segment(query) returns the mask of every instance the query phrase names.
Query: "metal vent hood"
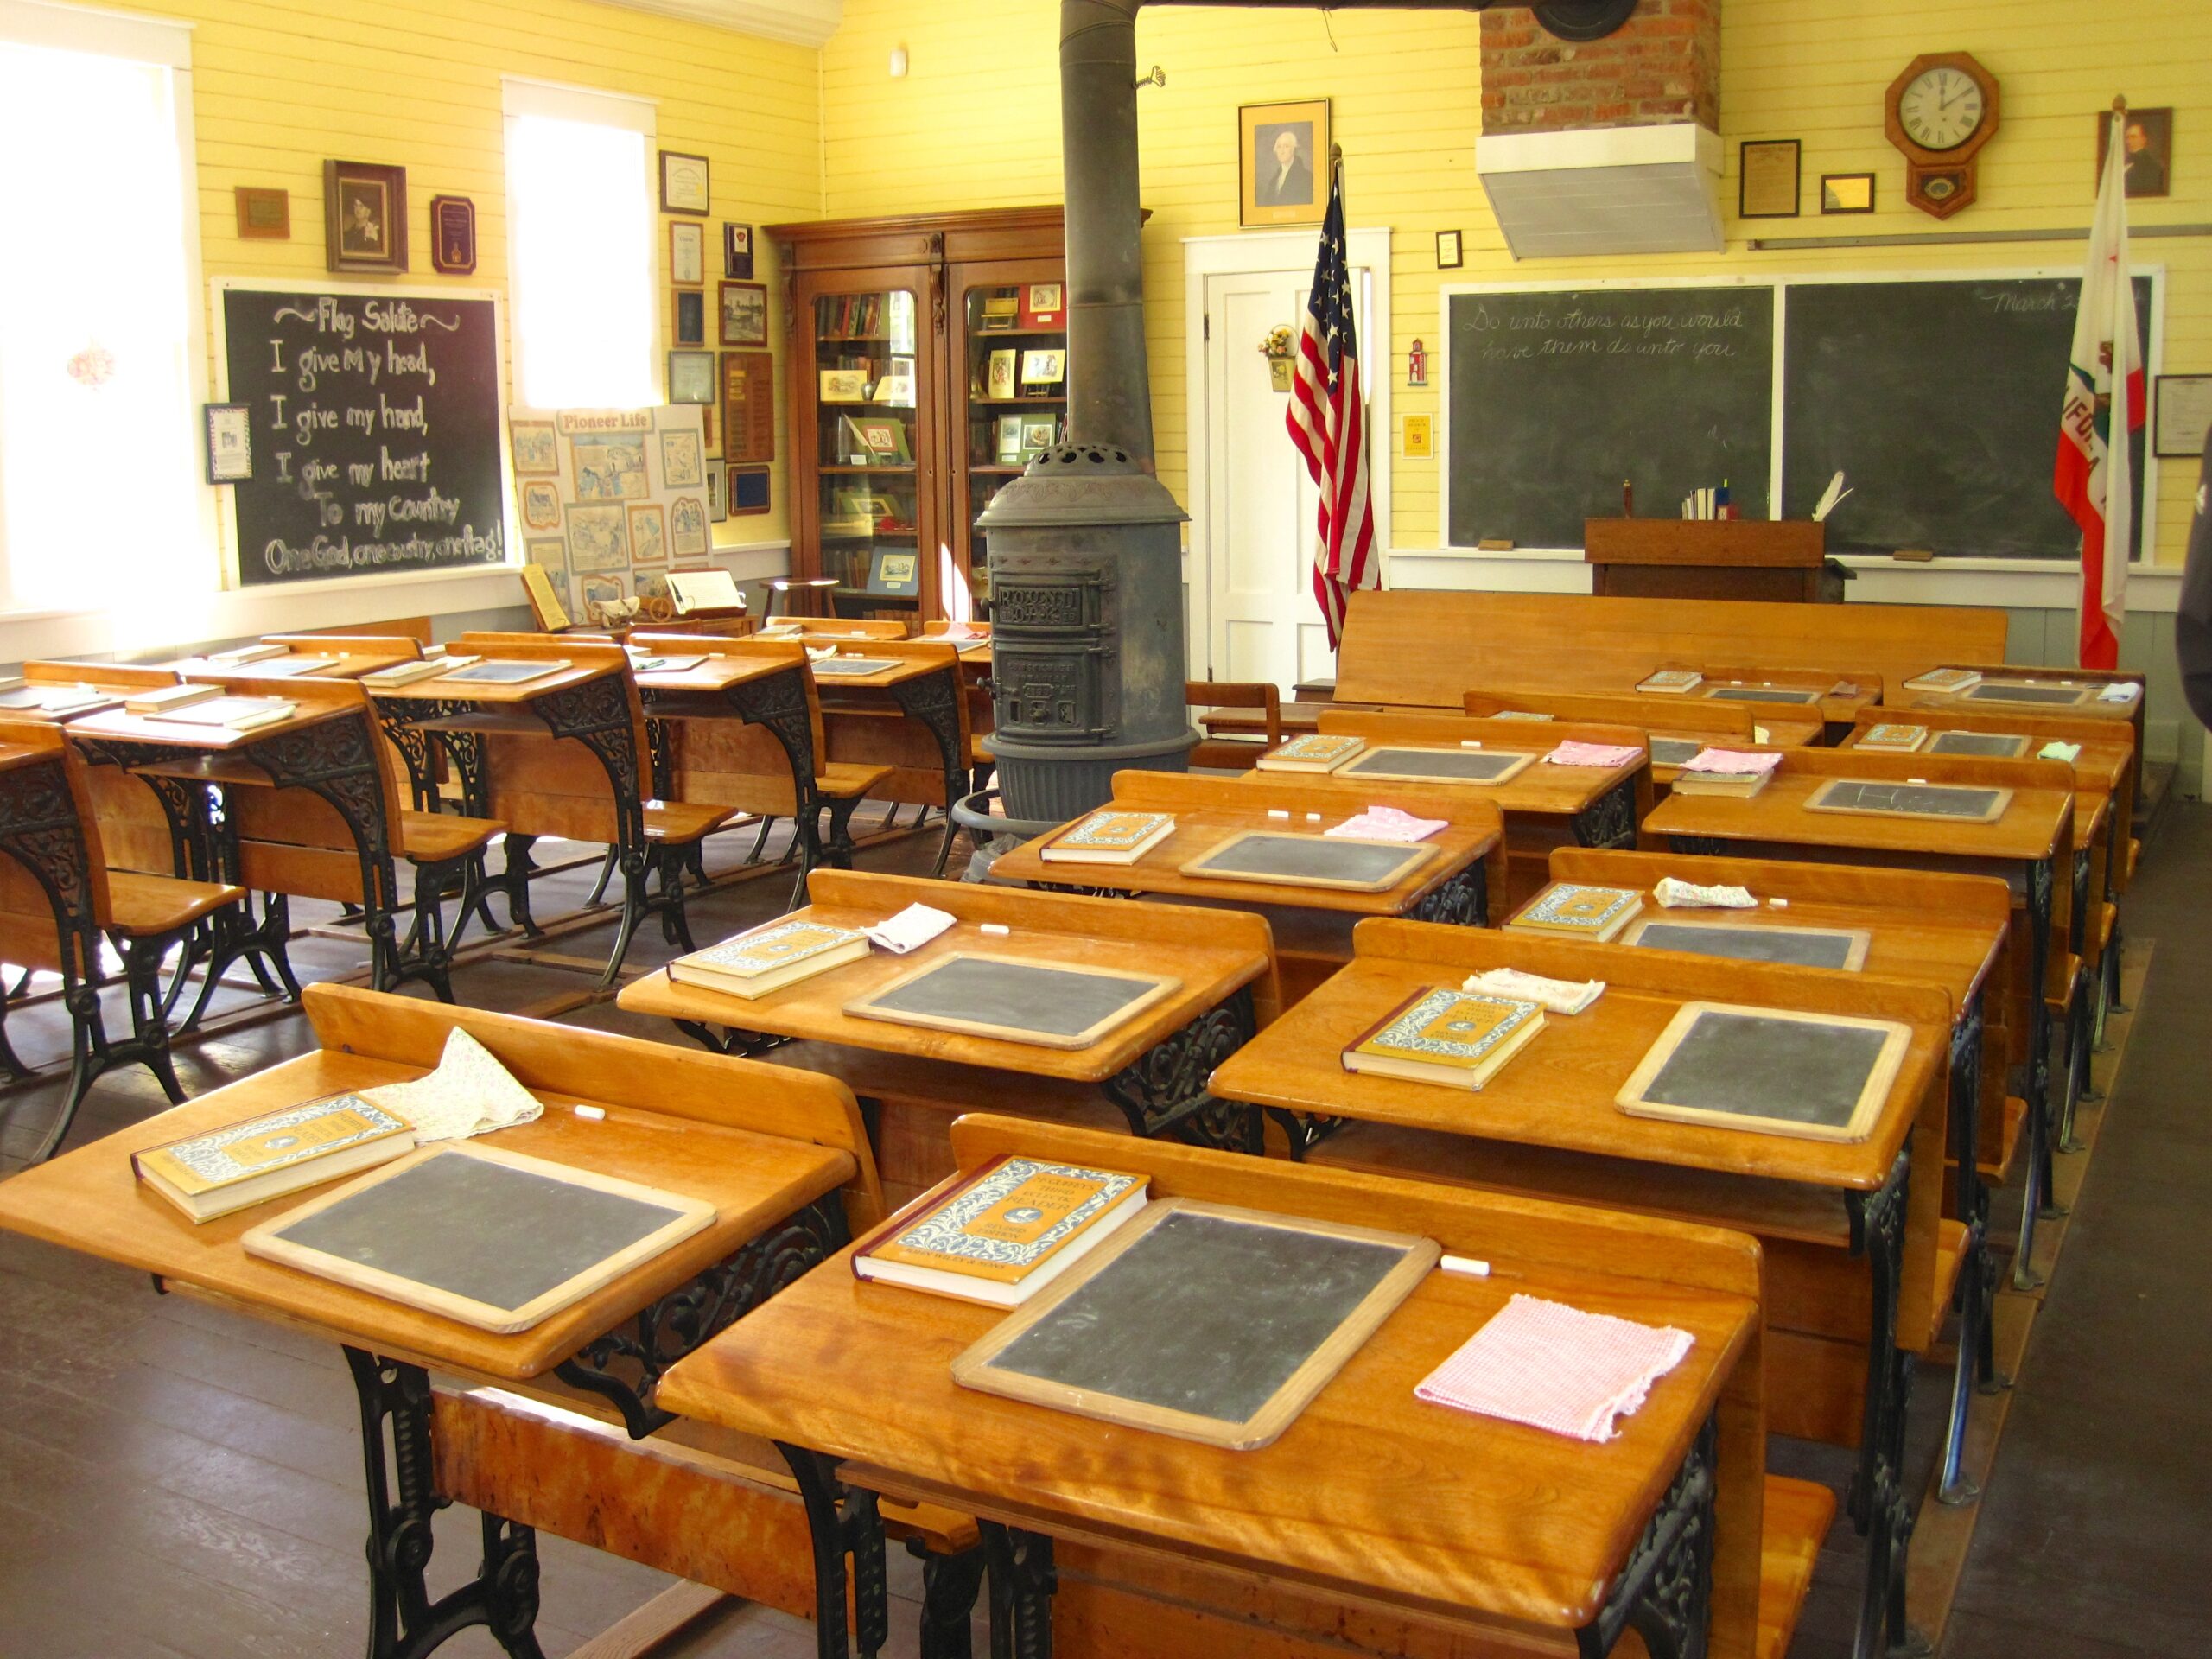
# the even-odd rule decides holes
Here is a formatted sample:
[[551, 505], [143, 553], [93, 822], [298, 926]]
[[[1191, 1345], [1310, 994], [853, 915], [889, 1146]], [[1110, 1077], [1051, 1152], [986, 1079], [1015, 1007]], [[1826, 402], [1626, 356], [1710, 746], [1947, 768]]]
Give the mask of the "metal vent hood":
[[1694, 121], [1637, 126], [1517, 133], [1482, 137], [1476, 143], [1477, 170], [1515, 258], [1721, 251], [1725, 244], [1719, 192], [1723, 156], [1719, 135]]

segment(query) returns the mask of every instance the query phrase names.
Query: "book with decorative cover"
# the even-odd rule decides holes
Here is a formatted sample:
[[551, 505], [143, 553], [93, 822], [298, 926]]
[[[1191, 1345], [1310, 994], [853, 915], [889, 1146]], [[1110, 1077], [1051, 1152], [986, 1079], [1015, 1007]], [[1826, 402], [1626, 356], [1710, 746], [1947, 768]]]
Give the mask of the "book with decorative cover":
[[1675, 695], [1686, 694], [1702, 683], [1704, 677], [1700, 671], [1685, 669], [1664, 669], [1656, 671], [1637, 685], [1636, 690], [1642, 693]]
[[1005, 1154], [915, 1201], [861, 1241], [850, 1259], [855, 1276], [1003, 1307], [1020, 1306], [1137, 1216], [1147, 1203], [1147, 1177]]
[[1962, 668], [1938, 668], [1905, 680], [1902, 683], [1908, 690], [1942, 692], [1961, 691], [1980, 683], [1984, 676], [1977, 671]]
[[1122, 866], [1133, 864], [1150, 849], [1173, 833], [1176, 821], [1172, 814], [1109, 810], [1099, 810], [1050, 838], [1039, 851], [1039, 859], [1047, 862], [1094, 863]]
[[1256, 760], [1257, 767], [1267, 770], [1316, 772], [1331, 772], [1348, 762], [1366, 747], [1364, 739], [1354, 735], [1310, 734], [1290, 740]]
[[1927, 728], [1907, 723], [1885, 722], [1870, 727], [1858, 740], [1855, 747], [1866, 750], [1895, 753], [1909, 753], [1916, 751], [1927, 741]]
[[411, 1149], [416, 1142], [411, 1124], [356, 1093], [346, 1092], [319, 1098], [131, 1155], [132, 1172], [150, 1189], [199, 1223], [387, 1161]]
[[1342, 1053], [1342, 1064], [1347, 1071], [1476, 1090], [1481, 1089], [1545, 1024], [1541, 1007], [1530, 1001], [1440, 987], [1420, 989]]
[[802, 919], [778, 922], [673, 960], [666, 969], [671, 980], [753, 1000], [868, 955], [868, 941], [864, 933]]
[[1643, 894], [1635, 890], [1561, 882], [1546, 889], [1507, 923], [1508, 927], [1567, 936], [1595, 942], [1606, 942], [1618, 934], [1643, 908]]

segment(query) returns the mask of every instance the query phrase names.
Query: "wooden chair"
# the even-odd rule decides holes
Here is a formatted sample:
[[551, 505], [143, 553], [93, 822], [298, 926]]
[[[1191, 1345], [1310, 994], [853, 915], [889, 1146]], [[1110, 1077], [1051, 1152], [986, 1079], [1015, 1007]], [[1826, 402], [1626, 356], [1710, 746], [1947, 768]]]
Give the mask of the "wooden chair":
[[785, 615], [823, 616], [828, 614], [823, 608], [829, 592], [838, 585], [837, 578], [827, 576], [806, 577], [787, 576], [771, 578], [766, 583], [770, 595], [764, 610], [763, 620], [777, 616], [779, 611]]
[[[93, 1080], [114, 1066], [137, 1062], [149, 1067], [173, 1104], [186, 1099], [172, 1064], [160, 968], [163, 957], [200, 920], [247, 896], [241, 887], [108, 870], [86, 763], [58, 727], [38, 721], [0, 721], [0, 750], [22, 752], [19, 761], [0, 772], [0, 959], [60, 975], [73, 1027], [70, 1084], [58, 1116], [30, 1157], [34, 1164], [50, 1155], [61, 1142]], [[103, 1020], [99, 992], [109, 981], [101, 954], [105, 939], [121, 957], [132, 1029], [127, 1040], [111, 1040]], [[6, 1040], [4, 1001], [0, 1001], [0, 1063], [16, 1081], [31, 1076]]]
[[1185, 701], [1195, 719], [1206, 710], [1225, 708], [1258, 710], [1262, 729], [1257, 738], [1205, 735], [1190, 753], [1191, 767], [1243, 771], [1252, 766], [1260, 757], [1281, 745], [1284, 734], [1279, 689], [1271, 683], [1185, 681]]

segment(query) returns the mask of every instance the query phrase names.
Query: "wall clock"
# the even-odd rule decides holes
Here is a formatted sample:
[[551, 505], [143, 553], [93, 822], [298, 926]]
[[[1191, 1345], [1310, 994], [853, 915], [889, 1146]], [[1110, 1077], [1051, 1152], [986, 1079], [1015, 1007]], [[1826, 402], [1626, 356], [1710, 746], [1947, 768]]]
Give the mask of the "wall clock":
[[1906, 198], [1913, 206], [1941, 219], [1971, 204], [1976, 194], [1976, 156], [1997, 130], [1999, 119], [1999, 83], [1970, 54], [1941, 53], [1916, 56], [1887, 88], [1885, 133], [1907, 159]]

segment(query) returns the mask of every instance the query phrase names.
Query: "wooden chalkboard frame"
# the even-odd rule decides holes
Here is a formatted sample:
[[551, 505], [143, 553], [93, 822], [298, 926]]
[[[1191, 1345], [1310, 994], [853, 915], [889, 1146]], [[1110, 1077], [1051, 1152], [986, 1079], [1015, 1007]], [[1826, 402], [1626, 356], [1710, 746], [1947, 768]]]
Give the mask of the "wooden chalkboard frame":
[[[1274, 1441], [1435, 1267], [1442, 1254], [1436, 1242], [1422, 1237], [1179, 1198], [1153, 1204], [1131, 1224], [953, 1360], [952, 1378], [960, 1386], [1127, 1427], [1233, 1450], [1255, 1450]], [[1249, 1418], [1236, 1421], [1180, 1411], [995, 1368], [996, 1358], [1166, 1220], [1180, 1213], [1401, 1249], [1402, 1258]]]
[[[1910, 1027], [1899, 1022], [1852, 1016], [1700, 1001], [1682, 1003], [1615, 1096], [1616, 1104], [1628, 1115], [1735, 1130], [1835, 1142], [1857, 1142], [1867, 1138], [1887, 1099], [1910, 1041]], [[1711, 1014], [1819, 1026], [1881, 1031], [1886, 1037], [1865, 1078], [1847, 1121], [1840, 1127], [1677, 1104], [1649, 1098], [1649, 1092], [1670, 1059], [1701, 1020]]]
[[[1441, 787], [1492, 788], [1511, 780], [1538, 759], [1537, 753], [1485, 747], [1470, 747], [1376, 741], [1337, 768], [1334, 776], [1344, 780], [1418, 783]], [[1480, 779], [1456, 777], [1428, 772], [1376, 770], [1364, 764], [1380, 756], [1401, 752], [1507, 756], [1513, 763], [1492, 777]]]
[[[1801, 935], [1845, 938], [1848, 943], [1845, 961], [1833, 971], [1860, 972], [1871, 944], [1871, 931], [1863, 929], [1770, 924], [1753, 924], [1740, 920], [1683, 917], [1665, 912], [1641, 915], [1633, 921], [1620, 942], [1628, 946], [1640, 946], [1643, 935], [1652, 927], [1706, 930], [1717, 932]], [[1732, 958], [1738, 960], [1759, 960], [1753, 958]], [[1664, 949], [1663, 945], [1643, 948]]]
[[[575, 1166], [483, 1146], [444, 1142], [423, 1147], [250, 1229], [240, 1240], [246, 1253], [499, 1335], [530, 1329], [712, 1224], [718, 1211], [710, 1203]], [[503, 1308], [301, 1244], [282, 1236], [308, 1218], [442, 1156], [471, 1158], [678, 1211], [678, 1217], [519, 1306]]]
[[1805, 803], [1805, 810], [1858, 817], [1863, 816], [1902, 818], [1922, 823], [1966, 824], [1997, 823], [2003, 817], [2013, 797], [2012, 789], [1983, 785], [1966, 785], [1939, 782], [1907, 783], [1910, 787], [1990, 792], [1993, 802], [1979, 816], [1916, 812], [1893, 809], [1830, 804], [1830, 798], [1842, 786], [1899, 782], [1895, 779], [1837, 777], [1824, 780]]
[[371, 570], [275, 584], [248, 584], [244, 578], [234, 493], [218, 492], [218, 532], [222, 554], [225, 591], [237, 592], [267, 586], [270, 591], [309, 592], [327, 582], [354, 583], [454, 576], [458, 573], [491, 575], [516, 571], [526, 563], [513, 520], [512, 441], [507, 415], [512, 400], [508, 358], [509, 322], [505, 289], [494, 287], [349, 283], [319, 272], [298, 280], [255, 276], [221, 276], [209, 279], [208, 315], [216, 403], [231, 403], [226, 297], [229, 293], [305, 293], [355, 298], [417, 299], [441, 302], [487, 302], [492, 303], [502, 537], [508, 556], [503, 561], [442, 567], [425, 570]]
[[[1961, 706], [2002, 702], [2009, 707], [2064, 709], [2082, 707], [2097, 695], [2098, 688], [2093, 685], [2070, 686], [2050, 681], [1986, 678], [1953, 695], [1953, 700]], [[2044, 694], [2028, 697], [2005, 696], [2001, 693], [2025, 690], [2038, 693], [2070, 692], [2072, 696], [2063, 698]]]
[[[1174, 976], [1139, 973], [1073, 962], [1050, 961], [988, 951], [955, 950], [936, 957], [843, 1004], [845, 1015], [925, 1028], [945, 1030], [1028, 1046], [1073, 1052], [1089, 1047], [1180, 988], [1183, 982]], [[1027, 969], [1046, 969], [1139, 984], [1147, 988], [1139, 995], [1080, 1033], [1066, 1035], [998, 1023], [884, 1007], [881, 1001], [916, 981], [963, 960], [990, 962]]]
[[[1180, 866], [1178, 874], [1198, 879], [1237, 881], [1280, 888], [1325, 888], [1352, 892], [1384, 892], [1398, 885], [1435, 857], [1438, 850], [1433, 845], [1392, 842], [1347, 836], [1299, 836], [1283, 830], [1252, 830], [1231, 835]], [[1382, 877], [1366, 880], [1318, 876], [1292, 876], [1216, 868], [1213, 861], [1252, 839], [1308, 839], [1346, 845], [1391, 848], [1406, 855]]]

